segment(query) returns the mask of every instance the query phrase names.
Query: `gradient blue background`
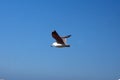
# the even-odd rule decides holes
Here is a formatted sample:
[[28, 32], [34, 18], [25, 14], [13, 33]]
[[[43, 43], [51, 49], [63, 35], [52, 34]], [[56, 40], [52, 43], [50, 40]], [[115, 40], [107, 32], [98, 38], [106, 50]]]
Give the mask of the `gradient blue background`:
[[[120, 0], [0, 0], [0, 77], [4, 78], [7, 80], [118, 80], [120, 77]], [[51, 32], [55, 29], [61, 35], [66, 35], [70, 34], [73, 36], [67, 41], [72, 46], [69, 48], [64, 48], [60, 49], [49, 46], [55, 41], [51, 36]]]

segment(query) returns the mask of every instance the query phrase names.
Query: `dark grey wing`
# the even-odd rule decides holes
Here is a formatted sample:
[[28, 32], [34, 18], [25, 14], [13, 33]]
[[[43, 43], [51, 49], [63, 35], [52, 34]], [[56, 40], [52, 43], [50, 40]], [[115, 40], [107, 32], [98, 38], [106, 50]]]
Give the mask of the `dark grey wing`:
[[56, 41], [56, 42], [61, 44], [65, 44], [63, 40], [62, 39], [55, 30], [52, 32], [52, 36]]

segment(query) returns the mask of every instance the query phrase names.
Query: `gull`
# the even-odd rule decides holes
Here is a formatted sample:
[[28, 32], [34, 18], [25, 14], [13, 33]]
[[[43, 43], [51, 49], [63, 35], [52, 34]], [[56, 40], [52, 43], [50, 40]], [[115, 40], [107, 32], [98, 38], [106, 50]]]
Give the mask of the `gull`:
[[68, 35], [63, 37], [59, 36], [59, 35], [56, 31], [55, 29], [52, 33], [52, 37], [57, 41], [53, 43], [52, 43], [51, 47], [63, 48], [64, 47], [69, 47], [71, 46], [66, 43], [66, 39], [70, 37], [72, 35]]

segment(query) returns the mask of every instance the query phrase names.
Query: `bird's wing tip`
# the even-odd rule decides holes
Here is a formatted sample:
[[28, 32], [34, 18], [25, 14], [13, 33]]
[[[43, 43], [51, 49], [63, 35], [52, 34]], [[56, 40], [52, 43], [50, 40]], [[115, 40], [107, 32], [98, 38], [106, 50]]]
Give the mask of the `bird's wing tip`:
[[51, 31], [54, 32], [56, 32], [56, 30]]

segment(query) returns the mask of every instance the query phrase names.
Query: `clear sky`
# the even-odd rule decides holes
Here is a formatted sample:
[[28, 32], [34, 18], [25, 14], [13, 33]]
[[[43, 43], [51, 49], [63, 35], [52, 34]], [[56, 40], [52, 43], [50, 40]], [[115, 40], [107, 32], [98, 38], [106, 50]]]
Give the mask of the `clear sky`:
[[[120, 77], [120, 0], [0, 0], [0, 76], [8, 80], [118, 80]], [[67, 42], [72, 46], [69, 48], [62, 48], [62, 49], [51, 47], [50, 46], [55, 40], [51, 36], [51, 32], [55, 29], [61, 35], [66, 35], [70, 34], [73, 36]]]

